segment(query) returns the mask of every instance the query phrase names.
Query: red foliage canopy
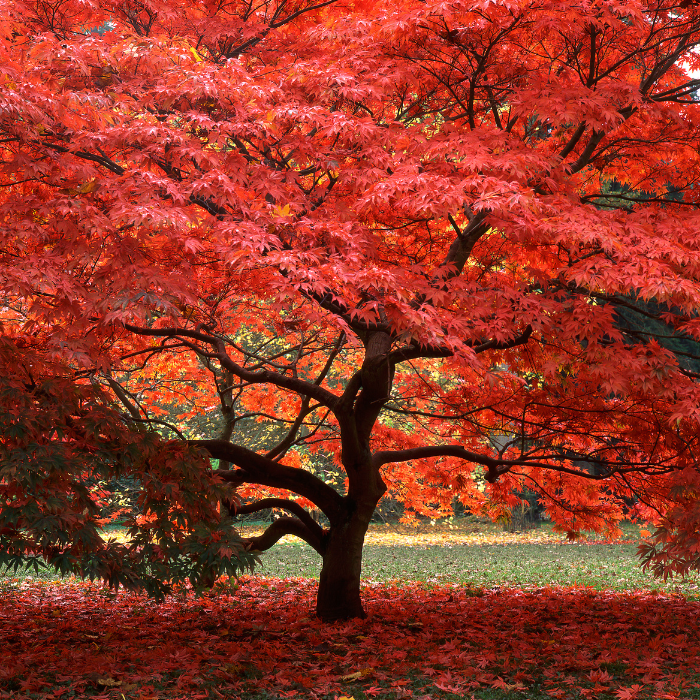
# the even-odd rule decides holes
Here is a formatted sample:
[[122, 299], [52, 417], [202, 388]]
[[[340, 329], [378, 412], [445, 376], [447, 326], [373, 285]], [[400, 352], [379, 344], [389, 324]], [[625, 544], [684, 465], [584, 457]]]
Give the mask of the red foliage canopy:
[[[100, 548], [87, 456], [100, 453], [102, 468], [145, 483], [141, 505], [158, 524], [134, 523], [139, 553], [152, 546], [151, 564], [158, 559], [161, 534], [174, 547], [165, 564], [175, 564], [178, 537], [204, 517], [207, 545], [230, 537], [194, 578], [201, 583], [245, 553], [212, 508], [222, 498], [250, 513], [270, 504], [290, 512], [247, 548], [264, 550], [288, 532], [307, 540], [324, 558], [318, 613], [329, 618], [361, 614], [359, 587], [362, 539], [375, 507], [386, 491], [411, 510], [435, 516], [449, 511], [455, 497], [472, 510], [504, 515], [530, 488], [563, 530], [613, 530], [622, 516], [650, 519], [661, 527], [643, 555], [662, 574], [697, 568], [700, 474], [698, 469], [700, 245], [697, 79], [700, 13], [695, 4], [660, 0], [423, 2], [337, 4], [334, 0], [266, 0], [262, 3], [161, 0], [15, 2], [3, 3], [0, 114], [3, 361], [9, 377], [3, 400], [2, 551], [68, 557], [74, 569], [90, 571], [83, 555]], [[150, 442], [141, 461], [128, 459], [130, 446]], [[304, 508], [322, 510], [329, 527], [318, 526]], [[57, 417], [56, 396], [76, 396]], [[51, 467], [44, 453], [63, 455]], [[90, 542], [75, 539], [87, 526]]]

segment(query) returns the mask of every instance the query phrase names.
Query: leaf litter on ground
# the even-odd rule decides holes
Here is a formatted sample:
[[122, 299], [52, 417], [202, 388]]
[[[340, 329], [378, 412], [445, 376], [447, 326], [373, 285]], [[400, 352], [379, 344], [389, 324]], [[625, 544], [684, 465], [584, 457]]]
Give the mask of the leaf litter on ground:
[[600, 592], [584, 588], [476, 588], [460, 585], [414, 585], [366, 584], [363, 589], [368, 618], [332, 625], [321, 624], [313, 615], [315, 583], [306, 579], [267, 579], [247, 575], [238, 586], [220, 586], [207, 596], [173, 595], [159, 606], [143, 596], [124, 592], [109, 594], [96, 585], [74, 582], [25, 582], [0, 594], [0, 698], [89, 697], [118, 700], [157, 698], [334, 698], [338, 696], [455, 698], [490, 689], [506, 692], [495, 697], [614, 697], [638, 684], [637, 698], [677, 698], [700, 685], [700, 603], [669, 594]]

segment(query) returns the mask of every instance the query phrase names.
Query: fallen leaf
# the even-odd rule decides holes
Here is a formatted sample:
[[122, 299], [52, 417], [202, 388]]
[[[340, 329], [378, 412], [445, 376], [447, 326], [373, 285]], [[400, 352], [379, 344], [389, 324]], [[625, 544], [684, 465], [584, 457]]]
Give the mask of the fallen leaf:
[[96, 680], [96, 684], [105, 687], [117, 687], [122, 685], [122, 681], [109, 678], [99, 678]]
[[355, 681], [360, 680], [369, 676], [373, 673], [374, 669], [373, 667], [369, 667], [359, 671], [343, 676], [340, 679], [341, 682], [351, 682]]

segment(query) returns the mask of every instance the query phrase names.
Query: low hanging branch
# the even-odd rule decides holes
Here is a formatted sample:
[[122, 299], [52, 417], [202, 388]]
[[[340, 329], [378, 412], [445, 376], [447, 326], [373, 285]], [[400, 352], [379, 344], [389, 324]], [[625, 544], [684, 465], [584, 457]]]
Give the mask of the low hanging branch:
[[[324, 532], [322, 527], [314, 521], [310, 514], [296, 502], [280, 498], [268, 498], [246, 504], [235, 506], [229, 508], [232, 515], [241, 515], [254, 513], [263, 510], [277, 508], [286, 510], [296, 516], [297, 520], [289, 518], [280, 518], [273, 523], [274, 529], [267, 528], [262, 536], [250, 539], [250, 548], [262, 550], [267, 549], [277, 542], [280, 537], [270, 540], [275, 534], [287, 528], [283, 534], [294, 534], [309, 543], [319, 554], [323, 555], [323, 548]], [[280, 525], [276, 525], [280, 520], [284, 521]]]

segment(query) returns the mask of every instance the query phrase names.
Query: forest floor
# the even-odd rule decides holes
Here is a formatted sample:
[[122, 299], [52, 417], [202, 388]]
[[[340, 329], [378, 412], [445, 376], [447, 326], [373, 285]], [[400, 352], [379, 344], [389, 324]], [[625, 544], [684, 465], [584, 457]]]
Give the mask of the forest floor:
[[468, 521], [414, 527], [373, 526], [366, 546], [363, 593], [368, 618], [328, 627], [312, 616], [318, 564], [304, 546], [286, 541], [265, 555], [260, 571], [237, 582], [220, 581], [210, 593], [198, 599], [184, 591], [159, 605], [139, 595], [112, 592], [75, 580], [56, 581], [35, 574], [0, 578], [0, 698], [93, 698], [101, 700], [154, 700], [214, 698], [340, 700], [344, 698], [517, 700], [564, 699], [626, 700], [700, 698], [700, 589], [698, 580], [660, 582], [641, 572], [634, 556], [639, 528], [626, 526], [620, 542], [605, 542], [597, 538], [569, 544], [546, 524], [525, 533], [504, 533], [496, 526]]

